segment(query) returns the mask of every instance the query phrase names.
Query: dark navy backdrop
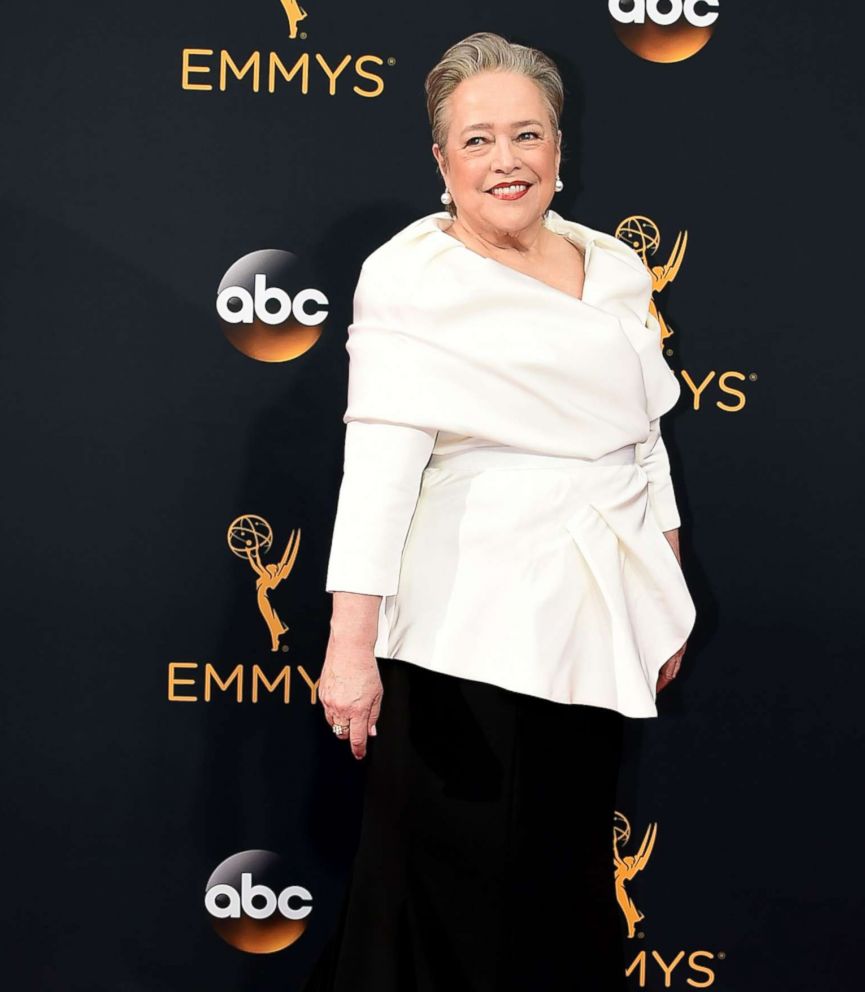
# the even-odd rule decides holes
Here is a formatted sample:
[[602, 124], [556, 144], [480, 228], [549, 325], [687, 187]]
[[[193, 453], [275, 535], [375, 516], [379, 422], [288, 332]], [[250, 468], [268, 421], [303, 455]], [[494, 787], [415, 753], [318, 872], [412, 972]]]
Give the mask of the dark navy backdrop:
[[[683, 382], [682, 401], [664, 421], [681, 506], [684, 565], [700, 613], [679, 680], [660, 696], [661, 719], [631, 722], [618, 806], [631, 825], [630, 854], [653, 823], [658, 834], [649, 863], [627, 888], [643, 916], [628, 944], [633, 989], [857, 989], [860, 896], [847, 864], [860, 844], [850, 791], [861, 737], [859, 388], [862, 365], [860, 210], [863, 100], [854, 2], [722, 4], [714, 37], [697, 56], [668, 66], [637, 59], [615, 37], [604, 0], [558, 3], [313, 4], [293, 40], [278, 0], [72, 5], [49, 0], [6, 10], [1, 45], [4, 150], [0, 191], [3, 599], [4, 984], [21, 992], [166, 992], [297, 989], [334, 921], [356, 834], [362, 767], [328, 731], [308, 685], [320, 674], [330, 609], [323, 582], [341, 469], [347, 361], [344, 346], [354, 284], [363, 257], [412, 218], [441, 208], [423, 97], [423, 77], [447, 46], [475, 30], [492, 30], [549, 52], [566, 78], [564, 189], [552, 205], [565, 216], [611, 232], [625, 216], [648, 215], [661, 229], [660, 265], [681, 229], [690, 239], [680, 275], [656, 300], [673, 331], [668, 360]], [[290, 361], [256, 362], [226, 342], [215, 309], [216, 287], [232, 262], [263, 247], [294, 252], [331, 306], [318, 343]], [[202, 904], [210, 872], [234, 852], [270, 849], [315, 898], [305, 934], [279, 953], [250, 955], [219, 939]], [[255, 574], [225, 541], [229, 524], [244, 513], [263, 516], [275, 537], [266, 561], [277, 562], [293, 527], [303, 532], [296, 565], [269, 597], [289, 629], [275, 654], [255, 596]], [[247, 76], [219, 91], [219, 50], [240, 65], [260, 51], [260, 92]], [[266, 90], [271, 50], [289, 67], [308, 51], [310, 76]], [[285, 668], [291, 692], [251, 694], [256, 665], [269, 679]], [[551, 756], [550, 789], [578, 788], [565, 754]], [[189, 60], [212, 71], [186, 77], [213, 90], [183, 88], [183, 49], [212, 49]], [[207, 673], [245, 678], [239, 703], [236, 683], [204, 700]], [[327, 73], [350, 57], [330, 94]]]

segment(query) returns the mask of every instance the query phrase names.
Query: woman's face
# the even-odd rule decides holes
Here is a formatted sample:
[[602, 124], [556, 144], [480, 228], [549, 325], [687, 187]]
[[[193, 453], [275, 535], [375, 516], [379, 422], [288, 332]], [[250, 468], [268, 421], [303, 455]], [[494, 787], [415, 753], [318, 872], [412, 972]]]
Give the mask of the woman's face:
[[[475, 231], [518, 231], [528, 227], [542, 217], [554, 194], [554, 184], [559, 168], [561, 131], [554, 131], [538, 85], [522, 74], [506, 72], [484, 72], [463, 81], [455, 88], [448, 101], [447, 165], [438, 143], [433, 145], [433, 152], [456, 207], [458, 219]], [[520, 189], [502, 194], [490, 191], [501, 184], [520, 184]]]

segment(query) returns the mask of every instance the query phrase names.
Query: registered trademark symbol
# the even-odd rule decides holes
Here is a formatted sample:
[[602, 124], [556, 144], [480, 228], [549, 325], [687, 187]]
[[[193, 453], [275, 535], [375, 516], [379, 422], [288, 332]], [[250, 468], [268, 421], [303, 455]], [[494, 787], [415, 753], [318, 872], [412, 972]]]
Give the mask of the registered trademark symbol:
[[638, 939], [644, 939], [645, 937], [645, 932], [643, 931], [637, 931], [636, 935]]
[[674, 349], [668, 347], [668, 348], [665, 349], [665, 355], [670, 356], [674, 355]]
[[754, 381], [758, 380], [758, 374], [755, 372], [751, 372], [748, 376], [749, 380]]
[[306, 32], [305, 31], [301, 32], [300, 32], [299, 36], [302, 40], [306, 40], [308, 36]]
[[388, 57], [386, 61], [388, 65], [392, 66], [396, 64], [396, 58], [392, 56]]
[[281, 647], [281, 651], [283, 652], [287, 652], [290, 650], [289, 649], [288, 645], [282, 645]]
[[716, 956], [718, 959], [722, 960], [726, 958], [726, 952], [723, 951], [719, 951]]

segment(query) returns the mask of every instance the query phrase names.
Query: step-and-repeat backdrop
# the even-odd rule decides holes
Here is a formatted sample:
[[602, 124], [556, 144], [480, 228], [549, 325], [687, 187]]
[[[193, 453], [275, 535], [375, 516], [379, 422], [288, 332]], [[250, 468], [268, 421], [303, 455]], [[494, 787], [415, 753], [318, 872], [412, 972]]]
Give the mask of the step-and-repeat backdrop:
[[[859, 846], [854, 780], [861, 724], [859, 425], [862, 357], [860, 207], [863, 101], [854, 1], [582, 0], [578, 3], [355, 4], [342, 0], [203, 0], [142, 4], [44, 2], [7, 9], [2, 38], [2, 423], [4, 986], [53, 992], [295, 991], [333, 928], [357, 838], [363, 767], [329, 731], [316, 695], [331, 611], [323, 583], [342, 467], [348, 324], [362, 258], [412, 219], [442, 208], [423, 95], [423, 77], [451, 43], [482, 29], [546, 50], [565, 76], [563, 189], [552, 204], [564, 216], [639, 242], [653, 275], [666, 359], [682, 383], [681, 401], [663, 422], [682, 514], [683, 565], [700, 614], [679, 679], [659, 697], [660, 719], [630, 721], [615, 824], [615, 872], [631, 989], [841, 991], [858, 988], [858, 883], [846, 864]], [[563, 754], [551, 756], [550, 789], [577, 788]]]

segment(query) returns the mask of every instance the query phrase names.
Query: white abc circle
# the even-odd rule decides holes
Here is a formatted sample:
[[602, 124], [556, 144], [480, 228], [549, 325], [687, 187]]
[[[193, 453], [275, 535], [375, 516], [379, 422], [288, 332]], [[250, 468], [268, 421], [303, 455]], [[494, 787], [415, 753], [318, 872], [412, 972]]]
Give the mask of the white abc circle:
[[[674, 24], [684, 15], [685, 20], [694, 27], [706, 27], [715, 23], [719, 16], [717, 10], [721, 0], [668, 0], [671, 9], [667, 11], [659, 11], [659, 0], [634, 0], [633, 10], [622, 10], [622, 0], [609, 0], [608, 5], [609, 12], [616, 21], [623, 24], [644, 24], [647, 16], [650, 21], [661, 26]], [[716, 9], [697, 13], [698, 5]]]

